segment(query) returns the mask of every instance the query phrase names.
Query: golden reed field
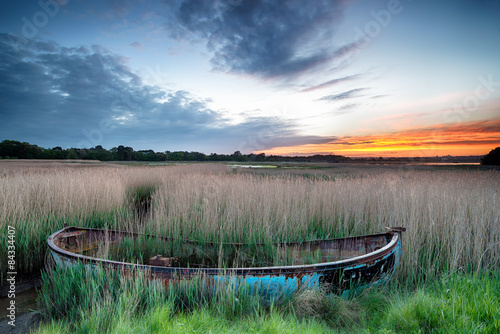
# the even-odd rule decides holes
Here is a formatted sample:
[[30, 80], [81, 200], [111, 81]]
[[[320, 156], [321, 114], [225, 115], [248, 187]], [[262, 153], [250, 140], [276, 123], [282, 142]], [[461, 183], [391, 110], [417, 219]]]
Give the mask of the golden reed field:
[[[500, 171], [418, 169], [373, 167], [369, 168], [349, 167], [314, 169], [288, 169], [280, 168], [256, 171], [230, 167], [222, 164], [205, 164], [158, 166], [139, 166], [87, 163], [0, 161], [0, 230], [6, 231], [8, 225], [15, 226], [18, 251], [18, 271], [29, 275], [43, 266], [47, 252], [46, 237], [67, 224], [104, 227], [200, 240], [255, 241], [305, 240], [384, 231], [386, 226], [405, 226], [407, 230], [403, 237], [403, 256], [398, 272], [399, 280], [418, 281], [450, 271], [479, 271], [500, 266]], [[0, 254], [3, 276], [5, 272], [5, 254]]]

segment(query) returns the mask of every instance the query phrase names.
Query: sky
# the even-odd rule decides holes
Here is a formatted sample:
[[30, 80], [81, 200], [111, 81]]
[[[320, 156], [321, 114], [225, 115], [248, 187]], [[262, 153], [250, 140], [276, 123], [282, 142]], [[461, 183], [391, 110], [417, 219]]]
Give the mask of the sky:
[[3, 1], [0, 7], [0, 139], [25, 141], [43, 147], [88, 148], [100, 145], [108, 149], [121, 145], [158, 151], [196, 151], [206, 153], [258, 153], [290, 155], [335, 154], [356, 157], [484, 155], [500, 144], [500, 0], [386, 0], [382, 1], [316, 0], [202, 0], [198, 1], [176, 0], [84, 0]]

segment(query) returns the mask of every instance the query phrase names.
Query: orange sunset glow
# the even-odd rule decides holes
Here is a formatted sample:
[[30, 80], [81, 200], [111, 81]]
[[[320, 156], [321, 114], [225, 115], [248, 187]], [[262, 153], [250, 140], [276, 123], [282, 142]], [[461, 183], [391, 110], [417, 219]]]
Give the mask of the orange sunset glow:
[[487, 121], [455, 125], [440, 125], [432, 127], [409, 129], [396, 132], [371, 135], [343, 136], [324, 144], [313, 144], [288, 147], [280, 147], [270, 150], [266, 150], [258, 152], [270, 155], [300, 155], [323, 154], [335, 154], [353, 157], [377, 157], [381, 156], [418, 157], [453, 155], [457, 156], [482, 155], [488, 153], [491, 149], [500, 145], [500, 120]]

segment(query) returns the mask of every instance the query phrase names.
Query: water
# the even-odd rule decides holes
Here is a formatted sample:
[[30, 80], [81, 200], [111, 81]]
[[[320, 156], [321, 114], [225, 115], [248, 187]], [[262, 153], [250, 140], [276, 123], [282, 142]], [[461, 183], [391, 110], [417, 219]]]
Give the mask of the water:
[[11, 298], [5, 297], [0, 298], [0, 321], [7, 319], [7, 309], [10, 305], [10, 300], [15, 300], [16, 310], [16, 318], [22, 315], [30, 312], [37, 309], [37, 305], [36, 300], [38, 297], [38, 292], [36, 288], [32, 288], [15, 294], [15, 298]]
[[408, 165], [426, 165], [433, 166], [431, 165], [442, 166], [452, 166], [463, 165], [478, 166], [481, 164], [478, 162], [415, 162], [411, 163], [408, 163]]
[[229, 165], [229, 167], [234, 168], [267, 168], [277, 168], [277, 166], [269, 165]]

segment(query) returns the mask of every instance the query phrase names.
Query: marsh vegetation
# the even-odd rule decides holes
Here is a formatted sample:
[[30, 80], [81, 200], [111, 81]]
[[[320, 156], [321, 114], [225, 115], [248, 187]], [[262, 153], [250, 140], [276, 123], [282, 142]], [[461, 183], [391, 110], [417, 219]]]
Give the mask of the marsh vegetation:
[[[330, 238], [381, 232], [388, 226], [405, 226], [402, 258], [394, 279], [387, 287], [344, 299], [317, 291], [301, 291], [291, 298], [269, 302], [228, 285], [214, 292], [204, 290], [202, 282], [187, 282], [166, 288], [154, 286], [141, 279], [140, 272], [130, 279], [79, 268], [68, 270], [50, 268], [44, 275], [40, 298], [46, 319], [39, 332], [77, 332], [86, 333], [142, 331], [161, 332], [167, 327], [174, 331], [192, 330], [240, 331], [236, 318], [255, 331], [317, 331], [359, 329], [391, 332], [448, 330], [494, 332], [500, 330], [500, 175], [499, 171], [421, 169], [412, 167], [390, 168], [377, 167], [365, 168], [349, 167], [314, 169], [234, 169], [222, 164], [200, 164], [180, 166], [130, 166], [107, 164], [77, 164], [65, 165], [0, 162], [0, 230], [5, 231], [8, 225], [16, 226], [17, 268], [19, 275], [29, 276], [47, 267], [47, 237], [67, 224], [77, 226], [107, 228], [201, 242], [267, 244]], [[156, 252], [156, 246], [143, 250], [141, 245], [132, 245], [112, 256], [136, 262]], [[5, 260], [7, 256], [3, 247], [0, 251], [3, 283], [6, 272]], [[7, 233], [2, 233], [0, 243], [5, 244]]]

